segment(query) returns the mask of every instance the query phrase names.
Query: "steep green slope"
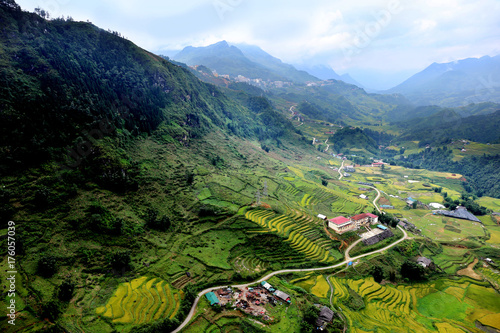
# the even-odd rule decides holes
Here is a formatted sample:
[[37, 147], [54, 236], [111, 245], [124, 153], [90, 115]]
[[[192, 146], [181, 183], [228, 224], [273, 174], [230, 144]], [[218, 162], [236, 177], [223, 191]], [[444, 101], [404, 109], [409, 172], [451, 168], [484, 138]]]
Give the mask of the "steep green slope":
[[72, 144], [79, 137], [85, 140], [85, 133], [100, 129], [100, 122], [104, 122], [114, 136], [118, 132], [128, 134], [150, 133], [163, 123], [163, 132], [173, 140], [187, 144], [191, 139], [200, 137], [216, 128], [225, 132], [230, 127], [232, 132], [242, 137], [251, 137], [261, 126], [265, 132], [273, 132], [273, 126], [283, 127], [286, 121], [268, 122], [255, 117], [249, 111], [228, 99], [216, 87], [200, 82], [184, 69], [139, 48], [115, 34], [104, 31], [88, 23], [59, 20], [47, 21], [37, 15], [1, 9], [1, 27], [5, 33], [1, 34], [0, 57], [0, 98], [2, 105], [0, 136], [2, 164], [14, 167], [22, 163], [43, 161], [55, 154], [54, 149]]
[[[308, 149], [287, 119], [264, 97], [253, 96], [248, 92], [232, 90], [234, 96], [227, 96], [217, 87], [201, 82], [187, 70], [141, 49], [114, 33], [104, 31], [90, 24], [59, 19], [48, 21], [35, 14], [23, 12], [9, 1], [1, 1], [0, 7], [0, 64], [0, 154], [0, 220], [16, 222], [17, 292], [19, 320], [15, 329], [23, 331], [111, 331], [116, 330], [131, 331], [133, 323], [154, 315], [142, 310], [150, 298], [142, 293], [141, 305], [131, 314], [142, 318], [118, 317], [118, 312], [130, 310], [132, 300], [123, 298], [123, 304], [110, 305], [109, 311], [96, 313], [97, 308], [103, 309], [118, 284], [140, 280], [141, 276], [160, 277], [161, 284], [156, 284], [155, 304], [163, 303], [171, 317], [163, 318], [166, 327], [174, 327], [191, 306], [193, 290], [218, 283], [252, 278], [256, 272], [237, 269], [255, 264], [263, 271], [275, 266], [316, 265], [291, 245], [281, 244], [279, 253], [289, 261], [277, 260], [270, 247], [260, 246], [258, 254], [233, 250], [239, 244], [243, 250], [259, 242], [259, 226], [236, 215], [240, 208], [251, 204], [264, 179], [269, 183], [269, 196], [264, 199], [274, 206], [286, 200], [293, 206], [293, 196], [286, 193], [286, 182], [280, 174], [287, 166], [278, 160], [305, 154]], [[262, 237], [271, 244], [283, 242], [277, 234]], [[2, 254], [6, 255], [6, 238], [1, 237]], [[221, 241], [219, 227], [228, 231]], [[124, 324], [114, 323], [110, 318], [120, 318]], [[7, 230], [5, 223], [0, 230], [3, 236]], [[150, 285], [142, 287], [141, 292], [151, 290]], [[221, 257], [212, 258], [216, 248]]]
[[486, 143], [497, 143], [500, 139], [500, 135], [498, 131], [500, 124], [500, 110], [492, 114], [473, 116], [463, 118], [453, 110], [446, 109], [429, 117], [413, 119], [400, 125], [406, 130], [400, 137], [401, 140], [411, 141], [412, 140], [419, 140], [426, 144], [440, 144], [451, 141], [454, 139], [466, 139], [477, 142]]

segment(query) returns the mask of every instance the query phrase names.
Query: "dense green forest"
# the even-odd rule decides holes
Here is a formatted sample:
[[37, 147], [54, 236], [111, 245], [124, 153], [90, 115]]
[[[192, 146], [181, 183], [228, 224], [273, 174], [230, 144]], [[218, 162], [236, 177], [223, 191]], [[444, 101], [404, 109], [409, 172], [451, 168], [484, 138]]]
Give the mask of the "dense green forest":
[[3, 32], [0, 59], [0, 96], [1, 106], [0, 133], [2, 168], [15, 168], [29, 162], [34, 164], [60, 154], [56, 149], [72, 145], [75, 141], [84, 142], [89, 135], [98, 138], [102, 135], [136, 136], [141, 133], [151, 133], [162, 124], [163, 135], [187, 144], [191, 139], [198, 138], [212, 129], [227, 130], [241, 137], [276, 138], [284, 134], [282, 128], [288, 122], [269, 106], [260, 117], [254, 118], [249, 111], [230, 100], [217, 87], [195, 80], [187, 70], [138, 48], [129, 41], [114, 33], [107, 32], [88, 23], [61, 19], [48, 21], [36, 14], [22, 12], [18, 9], [3, 6], [0, 12]]
[[403, 134], [399, 136], [399, 140], [420, 140], [422, 145], [431, 144], [441, 144], [450, 142], [454, 139], [466, 139], [477, 142], [486, 143], [496, 143], [500, 142], [500, 135], [498, 129], [500, 125], [500, 110], [490, 114], [471, 116], [463, 118], [454, 110], [450, 109], [446, 109], [427, 117], [414, 119], [404, 122], [398, 125], [403, 129]]
[[[330, 141], [334, 143], [334, 149], [338, 152], [348, 152], [351, 148], [361, 149], [365, 149], [371, 153], [377, 153], [378, 148], [378, 144], [372, 137], [367, 135], [362, 129], [358, 128], [352, 128], [346, 127], [337, 131], [334, 135], [330, 137]], [[370, 131], [370, 134], [375, 135], [374, 131]]]

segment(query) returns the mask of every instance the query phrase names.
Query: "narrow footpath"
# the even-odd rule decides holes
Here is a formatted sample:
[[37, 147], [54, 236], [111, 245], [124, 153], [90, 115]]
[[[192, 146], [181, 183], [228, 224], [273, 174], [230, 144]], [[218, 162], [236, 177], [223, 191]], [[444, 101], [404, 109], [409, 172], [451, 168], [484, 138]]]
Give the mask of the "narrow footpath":
[[341, 172], [341, 171], [343, 168], [343, 167], [345, 160], [343, 160], [341, 166], [338, 170], [339, 176], [340, 174], [339, 180], [341, 180], [343, 176]]

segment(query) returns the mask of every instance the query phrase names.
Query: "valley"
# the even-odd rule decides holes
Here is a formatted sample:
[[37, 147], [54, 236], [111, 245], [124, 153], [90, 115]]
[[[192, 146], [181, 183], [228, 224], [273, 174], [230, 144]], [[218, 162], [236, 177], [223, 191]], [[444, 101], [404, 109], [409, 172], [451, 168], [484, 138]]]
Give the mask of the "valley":
[[[281, 61], [255, 46], [222, 42], [202, 47], [187, 47], [172, 59], [144, 50], [115, 31], [106, 31], [88, 21], [49, 17], [39, 8], [33, 13], [24, 11], [12, 0], [0, 0], [0, 67], [0, 182], [1, 306], [0, 326], [3, 332], [110, 332], [137, 333], [162, 332], [314, 332], [321, 326], [327, 332], [500, 332], [500, 171], [499, 101], [493, 90], [474, 105], [461, 103], [471, 92], [463, 96], [452, 89], [417, 97], [418, 90], [403, 96], [414, 79], [385, 94], [367, 93], [347, 74], [323, 80]], [[479, 60], [488, 64], [498, 61], [498, 56]]]

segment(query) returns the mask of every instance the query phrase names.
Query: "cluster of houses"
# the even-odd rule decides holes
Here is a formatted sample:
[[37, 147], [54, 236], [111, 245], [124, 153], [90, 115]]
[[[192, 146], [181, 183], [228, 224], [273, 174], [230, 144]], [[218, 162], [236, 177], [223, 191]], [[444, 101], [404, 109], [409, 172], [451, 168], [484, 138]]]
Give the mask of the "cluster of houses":
[[334, 218], [328, 220], [328, 227], [332, 229], [339, 234], [346, 233], [344, 232], [356, 230], [361, 227], [364, 227], [379, 223], [378, 222], [378, 216], [370, 213], [362, 213], [348, 218], [341, 216]]
[[262, 283], [261, 281], [261, 286], [269, 292], [271, 293], [279, 299], [288, 303], [289, 305], [291, 302], [291, 297], [287, 294], [279, 290], [274, 289], [268, 282], [264, 281]]
[[264, 306], [268, 304], [275, 306], [284, 302], [291, 304], [291, 297], [283, 291], [277, 290], [264, 280], [260, 285], [254, 287], [250, 287], [238, 290], [235, 292], [229, 287], [216, 290], [205, 295], [210, 304], [223, 306], [229, 303], [231, 303], [234, 308], [238, 308], [245, 313], [255, 316], [262, 316], [264, 320], [270, 320], [266, 313], [267, 312]]

